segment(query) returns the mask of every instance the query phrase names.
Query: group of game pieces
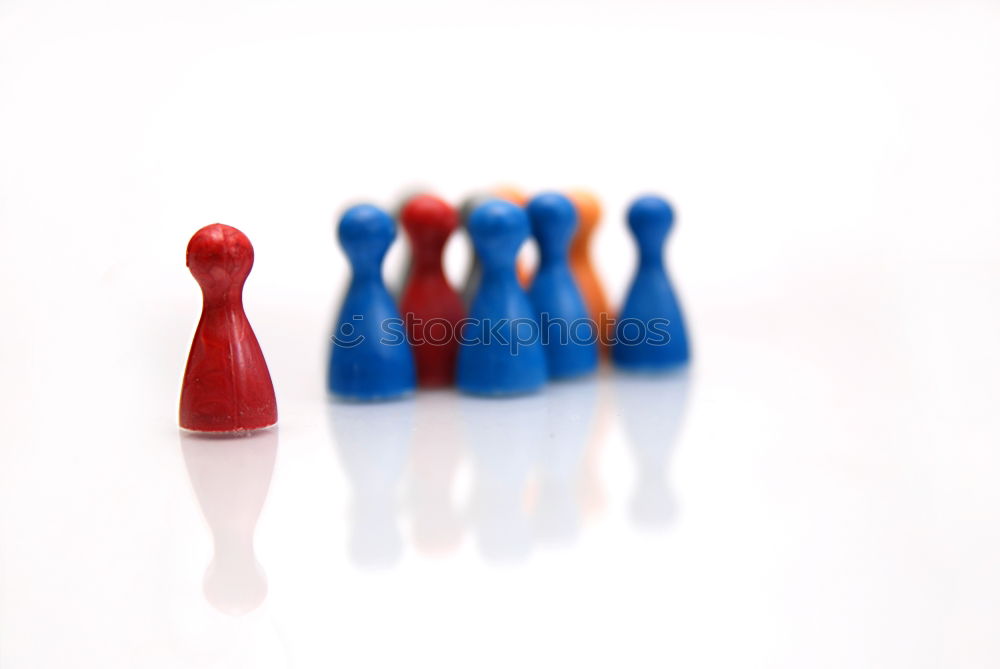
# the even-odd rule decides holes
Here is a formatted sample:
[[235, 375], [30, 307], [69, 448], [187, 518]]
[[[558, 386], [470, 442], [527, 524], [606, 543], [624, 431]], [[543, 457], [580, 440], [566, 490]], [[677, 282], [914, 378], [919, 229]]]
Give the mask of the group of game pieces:
[[[427, 194], [411, 196], [397, 214], [409, 238], [413, 257], [398, 307], [382, 278], [382, 262], [397, 233], [391, 214], [371, 204], [354, 205], [343, 214], [337, 227], [337, 237], [351, 264], [352, 277], [333, 332], [328, 378], [329, 391], [337, 398], [355, 401], [389, 400], [412, 393], [418, 384], [427, 388], [454, 385], [462, 392], [485, 396], [510, 396], [538, 391], [547, 381], [577, 378], [596, 372], [603, 351], [620, 369], [644, 372], [666, 371], [687, 363], [689, 353], [682, 313], [663, 264], [663, 246], [674, 217], [671, 206], [659, 196], [641, 196], [630, 205], [626, 219], [638, 245], [639, 266], [619, 316], [614, 319], [589, 258], [589, 241], [600, 216], [600, 206], [593, 194], [545, 192], [527, 200], [509, 191], [469, 199], [462, 208], [462, 221], [476, 251], [464, 300], [449, 283], [443, 269], [443, 250], [450, 236], [460, 226], [459, 213], [443, 199]], [[253, 249], [245, 235], [230, 226], [214, 224], [197, 231], [187, 247], [187, 265], [203, 290], [204, 304], [183, 380], [180, 408], [180, 427], [202, 432], [238, 432], [271, 426], [278, 420], [273, 387], [261, 350], [242, 308], [242, 288], [253, 262]], [[536, 239], [540, 259], [533, 275], [517, 263], [518, 252], [530, 233]]]

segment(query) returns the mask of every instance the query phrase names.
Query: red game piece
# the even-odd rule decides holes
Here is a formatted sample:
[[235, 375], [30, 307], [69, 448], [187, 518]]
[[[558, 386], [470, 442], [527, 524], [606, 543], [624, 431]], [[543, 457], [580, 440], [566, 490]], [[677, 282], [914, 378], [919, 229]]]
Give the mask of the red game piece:
[[183, 381], [180, 403], [180, 427], [205, 432], [234, 432], [266, 427], [277, 423], [276, 399], [266, 362], [242, 306], [242, 288], [253, 264], [253, 248], [247, 237], [237, 229], [217, 223], [202, 228], [191, 239], [187, 248], [187, 265], [203, 291], [203, 311], [192, 344]]
[[458, 343], [455, 330], [457, 324], [465, 315], [461, 298], [448, 282], [444, 274], [442, 255], [445, 243], [459, 223], [456, 211], [444, 201], [431, 195], [416, 195], [405, 204], [400, 214], [403, 226], [410, 240], [412, 251], [412, 267], [399, 307], [407, 326], [407, 334], [413, 347], [419, 384], [423, 386], [440, 386], [453, 384]]

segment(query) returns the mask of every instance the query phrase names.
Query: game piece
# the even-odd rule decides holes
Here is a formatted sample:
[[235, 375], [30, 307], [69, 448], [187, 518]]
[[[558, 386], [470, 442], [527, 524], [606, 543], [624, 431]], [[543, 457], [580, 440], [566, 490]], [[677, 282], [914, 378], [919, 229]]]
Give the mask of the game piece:
[[598, 365], [596, 324], [591, 321], [582, 297], [571, 274], [567, 259], [568, 247], [576, 226], [576, 211], [569, 198], [557, 193], [544, 193], [532, 198], [527, 207], [527, 212], [540, 254], [540, 263], [529, 293], [540, 326], [549, 376], [554, 379], [564, 379], [576, 377], [594, 372]]
[[206, 432], [237, 432], [267, 427], [277, 423], [277, 406], [271, 379], [262, 352], [243, 308], [242, 290], [254, 260], [253, 248], [247, 237], [237, 229], [217, 223], [201, 228], [191, 239], [187, 248], [187, 266], [199, 284], [203, 294], [203, 310], [191, 347], [182, 385], [179, 413], [179, 424], [184, 429]]
[[600, 337], [599, 346], [602, 355], [606, 355], [614, 332], [614, 320], [613, 313], [590, 255], [590, 245], [601, 216], [601, 205], [595, 195], [589, 191], [577, 190], [568, 194], [578, 212], [578, 224], [577, 231], [570, 245], [569, 258], [570, 269], [586, 304], [591, 318], [597, 325]]
[[[493, 189], [493, 193], [497, 198], [509, 201], [521, 207], [525, 207], [529, 199], [526, 193], [522, 190], [516, 187], [508, 185], [501, 185]], [[516, 273], [519, 283], [526, 289], [530, 285], [532, 277], [532, 270], [524, 255], [525, 247], [522, 247], [516, 262]]]
[[257, 431], [240, 440], [221, 440], [214, 435], [188, 432], [181, 432], [182, 453], [189, 477], [200, 507], [212, 534], [213, 556], [204, 574], [203, 588], [206, 599], [217, 609], [230, 615], [238, 616], [257, 608], [265, 599], [268, 589], [266, 576], [254, 553], [254, 534], [257, 521], [267, 496], [276, 458], [279, 430]]
[[[472, 250], [465, 281], [462, 288], [462, 295], [463, 303], [467, 305], [471, 304], [481, 281], [482, 271], [482, 266], [473, 246], [471, 236], [469, 236], [469, 245]], [[478, 206], [495, 197], [491, 193], [481, 192], [467, 197], [462, 203], [459, 210], [460, 227], [468, 236], [468, 223], [472, 213]]]
[[[394, 244], [399, 245], [403, 261], [399, 267], [389, 267], [387, 261], [384, 281], [390, 293], [398, 302], [412, 273], [413, 265], [413, 256], [407, 235], [396, 240]], [[390, 200], [393, 204], [389, 214], [395, 221], [400, 221], [403, 208], [412, 199], [417, 196], [433, 192], [432, 188], [426, 185], [415, 182], [411, 182], [398, 190]]]
[[483, 267], [483, 277], [469, 313], [469, 320], [462, 329], [457, 366], [457, 383], [459, 388], [468, 393], [488, 395], [506, 395], [532, 392], [542, 387], [546, 379], [546, 364], [532, 305], [516, 278], [514, 266], [517, 251], [528, 235], [529, 222], [523, 209], [507, 201], [492, 199], [478, 206], [469, 218], [468, 229]]
[[372, 205], [362, 204], [349, 208], [340, 219], [337, 236], [352, 266], [352, 278], [337, 320], [330, 358], [328, 382], [330, 391], [341, 398], [362, 401], [392, 399], [413, 391], [416, 380], [412, 350], [406, 338], [405, 327], [393, 301], [384, 284], [381, 271], [382, 261], [395, 236], [395, 225], [387, 213]]
[[522, 189], [509, 185], [503, 185], [493, 188], [491, 191], [494, 197], [511, 202], [519, 206], [524, 207], [528, 201], [528, 197]]
[[430, 195], [418, 195], [409, 200], [400, 213], [402, 224], [410, 240], [412, 263], [410, 274], [401, 299], [400, 308], [405, 321], [416, 364], [417, 377], [420, 385], [430, 387], [451, 385], [454, 381], [457, 348], [456, 327], [464, 315], [464, 307], [460, 297], [447, 281], [442, 264], [442, 253], [447, 240], [458, 224], [457, 215], [453, 208], [441, 199]]
[[689, 358], [687, 337], [680, 307], [665, 270], [663, 258], [663, 246], [674, 219], [674, 213], [666, 201], [656, 196], [643, 196], [634, 201], [628, 212], [628, 223], [637, 242], [639, 253], [639, 266], [616, 325], [612, 357], [619, 367], [626, 370], [651, 372], [667, 370], [686, 363]]
[[[508, 186], [501, 186], [488, 191], [475, 193], [464, 200], [460, 208], [460, 217], [462, 228], [467, 230], [468, 220], [475, 208], [487, 200], [496, 198], [510, 202], [520, 207], [524, 206], [527, 202], [527, 197], [521, 190]], [[480, 261], [477, 254], [473, 251], [462, 293], [463, 302], [469, 305], [477, 290], [482, 273]], [[530, 284], [530, 271], [523, 259], [518, 259], [516, 270], [519, 282], [524, 288]]]

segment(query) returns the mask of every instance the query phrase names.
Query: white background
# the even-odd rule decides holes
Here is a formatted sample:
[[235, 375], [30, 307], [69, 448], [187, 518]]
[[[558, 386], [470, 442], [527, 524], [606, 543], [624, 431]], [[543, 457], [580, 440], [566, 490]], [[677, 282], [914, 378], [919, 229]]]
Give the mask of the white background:
[[[575, 667], [1000, 667], [1000, 412], [1000, 188], [1000, 7], [994, 2], [744, 3], [593, 2], [39, 2], [0, 0], [0, 356], [0, 667]], [[409, 186], [424, 185], [452, 200], [500, 182], [534, 190], [588, 185], [601, 195], [607, 210], [595, 253], [616, 303], [627, 288], [635, 257], [621, 217], [629, 197], [646, 190], [663, 192], [679, 210], [667, 257], [688, 315], [696, 362], [686, 377], [636, 381], [613, 373], [509, 403], [466, 400], [444, 391], [376, 407], [329, 406], [323, 391], [328, 331], [347, 276], [332, 224], [344, 204], [367, 199], [390, 207]], [[279, 394], [280, 428], [242, 443], [184, 440], [175, 429], [180, 377], [200, 306], [199, 289], [183, 264], [187, 239], [215, 220], [241, 228], [257, 249], [244, 299]], [[458, 237], [448, 250], [449, 273], [460, 278], [469, 252]], [[395, 245], [386, 272], [395, 282], [406, 254]]]

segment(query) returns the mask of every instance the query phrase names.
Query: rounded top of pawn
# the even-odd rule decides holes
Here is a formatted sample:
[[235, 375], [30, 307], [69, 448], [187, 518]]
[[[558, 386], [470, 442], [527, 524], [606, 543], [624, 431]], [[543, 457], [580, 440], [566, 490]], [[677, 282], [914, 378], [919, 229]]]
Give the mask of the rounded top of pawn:
[[580, 189], [569, 192], [568, 195], [576, 208], [578, 216], [579, 231], [581, 235], [588, 235], [592, 233], [596, 227], [602, 215], [602, 208], [600, 202], [594, 193], [587, 190]]
[[478, 205], [473, 211], [468, 222], [468, 230], [480, 259], [486, 264], [500, 264], [509, 263], [513, 266], [518, 249], [527, 237], [530, 229], [528, 218], [522, 208], [508, 201], [500, 199], [489, 199]]
[[252, 268], [254, 257], [253, 248], [248, 238], [238, 229], [217, 222], [199, 229], [189, 241], [186, 253], [186, 265], [206, 293], [214, 291], [223, 291], [234, 285], [242, 285]]
[[628, 223], [641, 248], [658, 252], [674, 221], [674, 213], [672, 208], [664, 198], [653, 195], [646, 195], [638, 198], [632, 203], [628, 210]]
[[467, 226], [473, 211], [480, 205], [496, 197], [486, 192], [475, 192], [465, 198], [459, 205], [459, 216], [460, 222], [463, 226]]
[[540, 248], [543, 253], [566, 248], [571, 240], [577, 224], [577, 211], [570, 199], [562, 194], [551, 192], [544, 192], [531, 199], [527, 207], [527, 211], [533, 234], [538, 241]]
[[357, 267], [359, 263], [380, 263], [395, 237], [395, 225], [391, 217], [382, 209], [370, 204], [360, 204], [351, 207], [344, 212], [338, 224], [338, 238], [340, 243], [353, 265]]
[[492, 195], [496, 197], [513, 203], [519, 206], [525, 206], [529, 199], [525, 192], [519, 188], [509, 185], [501, 185], [492, 189]]
[[493, 199], [501, 199], [522, 207], [527, 203], [528, 199], [524, 192], [513, 187], [507, 186], [500, 186], [489, 190], [478, 191], [471, 194], [462, 201], [459, 208], [459, 217], [462, 225], [467, 225], [470, 217], [475, 208], [487, 201]]
[[420, 194], [409, 199], [402, 208], [400, 215], [402, 223], [411, 239], [436, 238], [448, 237], [458, 226], [458, 217], [454, 208], [442, 199], [428, 194]]

